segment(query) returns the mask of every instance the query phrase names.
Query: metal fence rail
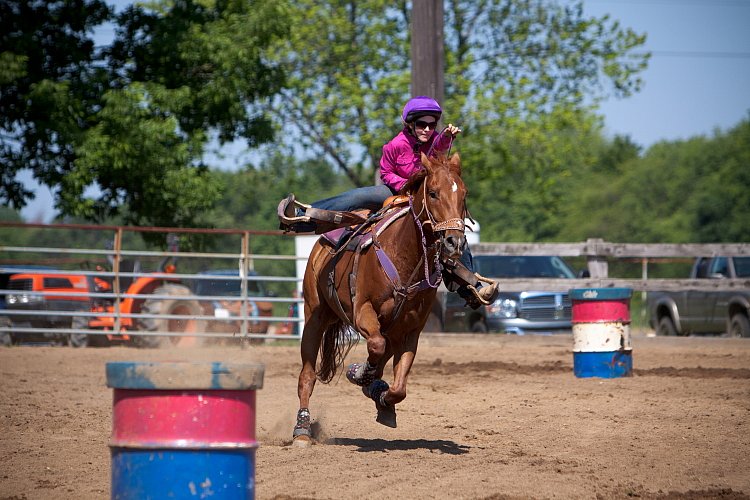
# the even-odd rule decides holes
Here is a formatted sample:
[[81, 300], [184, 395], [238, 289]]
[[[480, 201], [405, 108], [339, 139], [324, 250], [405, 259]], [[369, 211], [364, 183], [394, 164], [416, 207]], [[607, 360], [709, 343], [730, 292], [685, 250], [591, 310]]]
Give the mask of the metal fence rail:
[[[153, 345], [148, 339], [162, 338], [179, 340], [183, 338], [225, 340], [299, 339], [302, 321], [299, 304], [303, 301], [297, 293], [278, 295], [261, 293], [269, 284], [286, 284], [285, 289], [298, 289], [300, 281], [292, 270], [288, 275], [258, 275], [254, 271], [256, 261], [297, 261], [294, 255], [250, 253], [250, 237], [271, 235], [278, 236], [277, 232], [198, 229], [110, 227], [79, 225], [36, 225], [0, 223], [0, 226], [90, 232], [112, 231], [112, 248], [65, 248], [53, 246], [0, 246], [0, 340], [55, 340], [89, 344], [88, 340], [96, 338], [113, 342], [132, 342]], [[234, 235], [239, 236], [235, 252], [180, 252], [171, 244], [169, 251], [124, 248], [123, 232], [164, 232], [165, 239], [174, 234]], [[181, 269], [194, 269], [190, 272], [178, 272], [175, 266], [151, 272], [123, 266], [127, 262], [149, 262], [155, 259], [178, 259]], [[76, 281], [65, 289], [37, 285], [37, 277], [53, 279], [57, 285], [67, 279]], [[95, 269], [81, 269], [81, 263], [93, 261], [98, 263]], [[210, 270], [201, 270], [199, 261], [212, 263]], [[169, 303], [170, 308], [152, 306]], [[218, 284], [218, 288], [212, 292], [212, 284]], [[64, 260], [64, 265], [53, 264]]]
[[[304, 255], [297, 255], [290, 249], [288, 254], [265, 254], [251, 251], [251, 237], [290, 238], [279, 231], [258, 231], [215, 229], [149, 228], [63, 224], [59, 225], [28, 224], [0, 222], [0, 230], [82, 231], [87, 235], [112, 235], [110, 248], [67, 248], [50, 245], [28, 246], [10, 245], [0, 246], [0, 323], [0, 342], [10, 335], [21, 341], [37, 336], [81, 342], [83, 337], [106, 339], [112, 342], [125, 341], [151, 345], [154, 339], [172, 339], [257, 340], [286, 338], [299, 340], [303, 324], [300, 293]], [[723, 280], [649, 279], [648, 264], [664, 259], [719, 255], [750, 256], [750, 244], [622, 244], [592, 239], [579, 243], [477, 243], [472, 245], [473, 255], [553, 255], [584, 258], [591, 277], [578, 279], [502, 279], [499, 286], [505, 291], [566, 291], [571, 288], [627, 287], [637, 291], [689, 289], [705, 290], [750, 288], [750, 279]], [[170, 242], [166, 251], [150, 248], [133, 248], [124, 242], [124, 233], [162, 233], [166, 241], [174, 241], [176, 235], [192, 235], [236, 237], [234, 251], [180, 251]], [[80, 277], [86, 284], [83, 288], [72, 290], [16, 289], [10, 277], [22, 274], [67, 278]], [[609, 263], [619, 259], [641, 262], [641, 279], [609, 277]], [[148, 272], [124, 265], [136, 261], [151, 262], [178, 258], [180, 266]], [[287, 274], [260, 275], [254, 272], [256, 262], [290, 263]], [[239, 286], [231, 293], [198, 291], [200, 282], [220, 282], [225, 285], [236, 282]], [[286, 291], [275, 295], [253, 293], [269, 285]], [[61, 298], [76, 298], [79, 308], [60, 307]], [[237, 269], [235, 274], [215, 274], [216, 262], [222, 262], [220, 269]], [[140, 280], [151, 280], [152, 287], [134, 288], [128, 286]], [[211, 262], [214, 274], [202, 273], [201, 262]], [[83, 269], [82, 263], [101, 263], [94, 269]], [[171, 303], [171, 310], [155, 307], [157, 303]], [[164, 292], [171, 288], [180, 288], [180, 294]]]

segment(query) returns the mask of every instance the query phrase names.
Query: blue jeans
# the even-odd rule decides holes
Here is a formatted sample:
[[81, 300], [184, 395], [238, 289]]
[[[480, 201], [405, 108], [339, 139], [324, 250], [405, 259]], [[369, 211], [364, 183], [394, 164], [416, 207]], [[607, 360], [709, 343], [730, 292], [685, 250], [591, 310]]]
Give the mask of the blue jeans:
[[373, 185], [364, 187], [356, 188], [334, 196], [311, 203], [312, 207], [322, 209], [336, 211], [351, 211], [359, 209], [367, 209], [371, 211], [376, 211], [380, 209], [387, 198], [395, 194], [390, 188], [384, 185]]

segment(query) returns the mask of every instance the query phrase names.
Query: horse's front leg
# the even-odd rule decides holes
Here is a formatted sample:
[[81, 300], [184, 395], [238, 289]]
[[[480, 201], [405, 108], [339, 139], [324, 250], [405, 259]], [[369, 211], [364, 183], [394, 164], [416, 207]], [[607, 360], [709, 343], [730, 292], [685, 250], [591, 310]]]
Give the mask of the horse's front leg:
[[366, 340], [368, 355], [367, 360], [363, 363], [351, 363], [347, 370], [347, 379], [351, 382], [362, 387], [366, 388], [374, 381], [381, 378], [385, 365], [390, 357], [386, 340], [380, 332], [380, 324], [374, 309], [371, 303], [367, 302], [360, 306], [357, 315], [356, 322], [361, 333]]
[[394, 376], [392, 385], [384, 396], [384, 402], [390, 406], [394, 406], [402, 401], [406, 398], [406, 389], [407, 379], [415, 359], [419, 335], [419, 331], [407, 335], [402, 345], [396, 345], [393, 364]]
[[406, 398], [406, 389], [407, 379], [415, 358], [419, 335], [419, 331], [408, 333], [405, 338], [391, 341], [394, 357], [393, 363], [394, 378], [391, 387], [381, 380], [375, 382], [369, 389], [370, 396], [375, 402], [378, 413], [376, 421], [391, 428], [397, 428], [395, 406]]

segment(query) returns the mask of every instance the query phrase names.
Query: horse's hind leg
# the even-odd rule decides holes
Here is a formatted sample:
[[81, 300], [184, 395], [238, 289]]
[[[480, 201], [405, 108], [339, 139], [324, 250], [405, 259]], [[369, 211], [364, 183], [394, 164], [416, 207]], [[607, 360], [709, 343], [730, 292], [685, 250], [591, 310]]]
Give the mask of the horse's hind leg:
[[307, 317], [301, 343], [301, 353], [302, 367], [299, 375], [298, 384], [299, 409], [297, 415], [297, 419], [293, 433], [294, 445], [302, 447], [308, 446], [311, 442], [311, 421], [309, 409], [309, 402], [317, 379], [315, 367], [320, 346], [325, 329], [335, 320], [334, 312], [324, 304], [318, 304], [312, 311], [306, 310]]

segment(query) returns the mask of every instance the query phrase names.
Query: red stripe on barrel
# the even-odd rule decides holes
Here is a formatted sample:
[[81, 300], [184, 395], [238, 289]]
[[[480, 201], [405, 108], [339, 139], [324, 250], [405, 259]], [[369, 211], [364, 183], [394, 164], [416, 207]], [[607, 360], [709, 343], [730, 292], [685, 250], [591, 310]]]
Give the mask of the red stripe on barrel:
[[256, 445], [255, 432], [255, 391], [219, 390], [146, 390], [116, 389], [114, 393], [112, 439], [111, 443], [114, 447], [137, 443], [145, 447], [156, 444], [185, 447], [221, 443], [226, 445], [244, 447]]
[[586, 300], [572, 300], [572, 323], [596, 323], [613, 322], [630, 323], [629, 299]]

